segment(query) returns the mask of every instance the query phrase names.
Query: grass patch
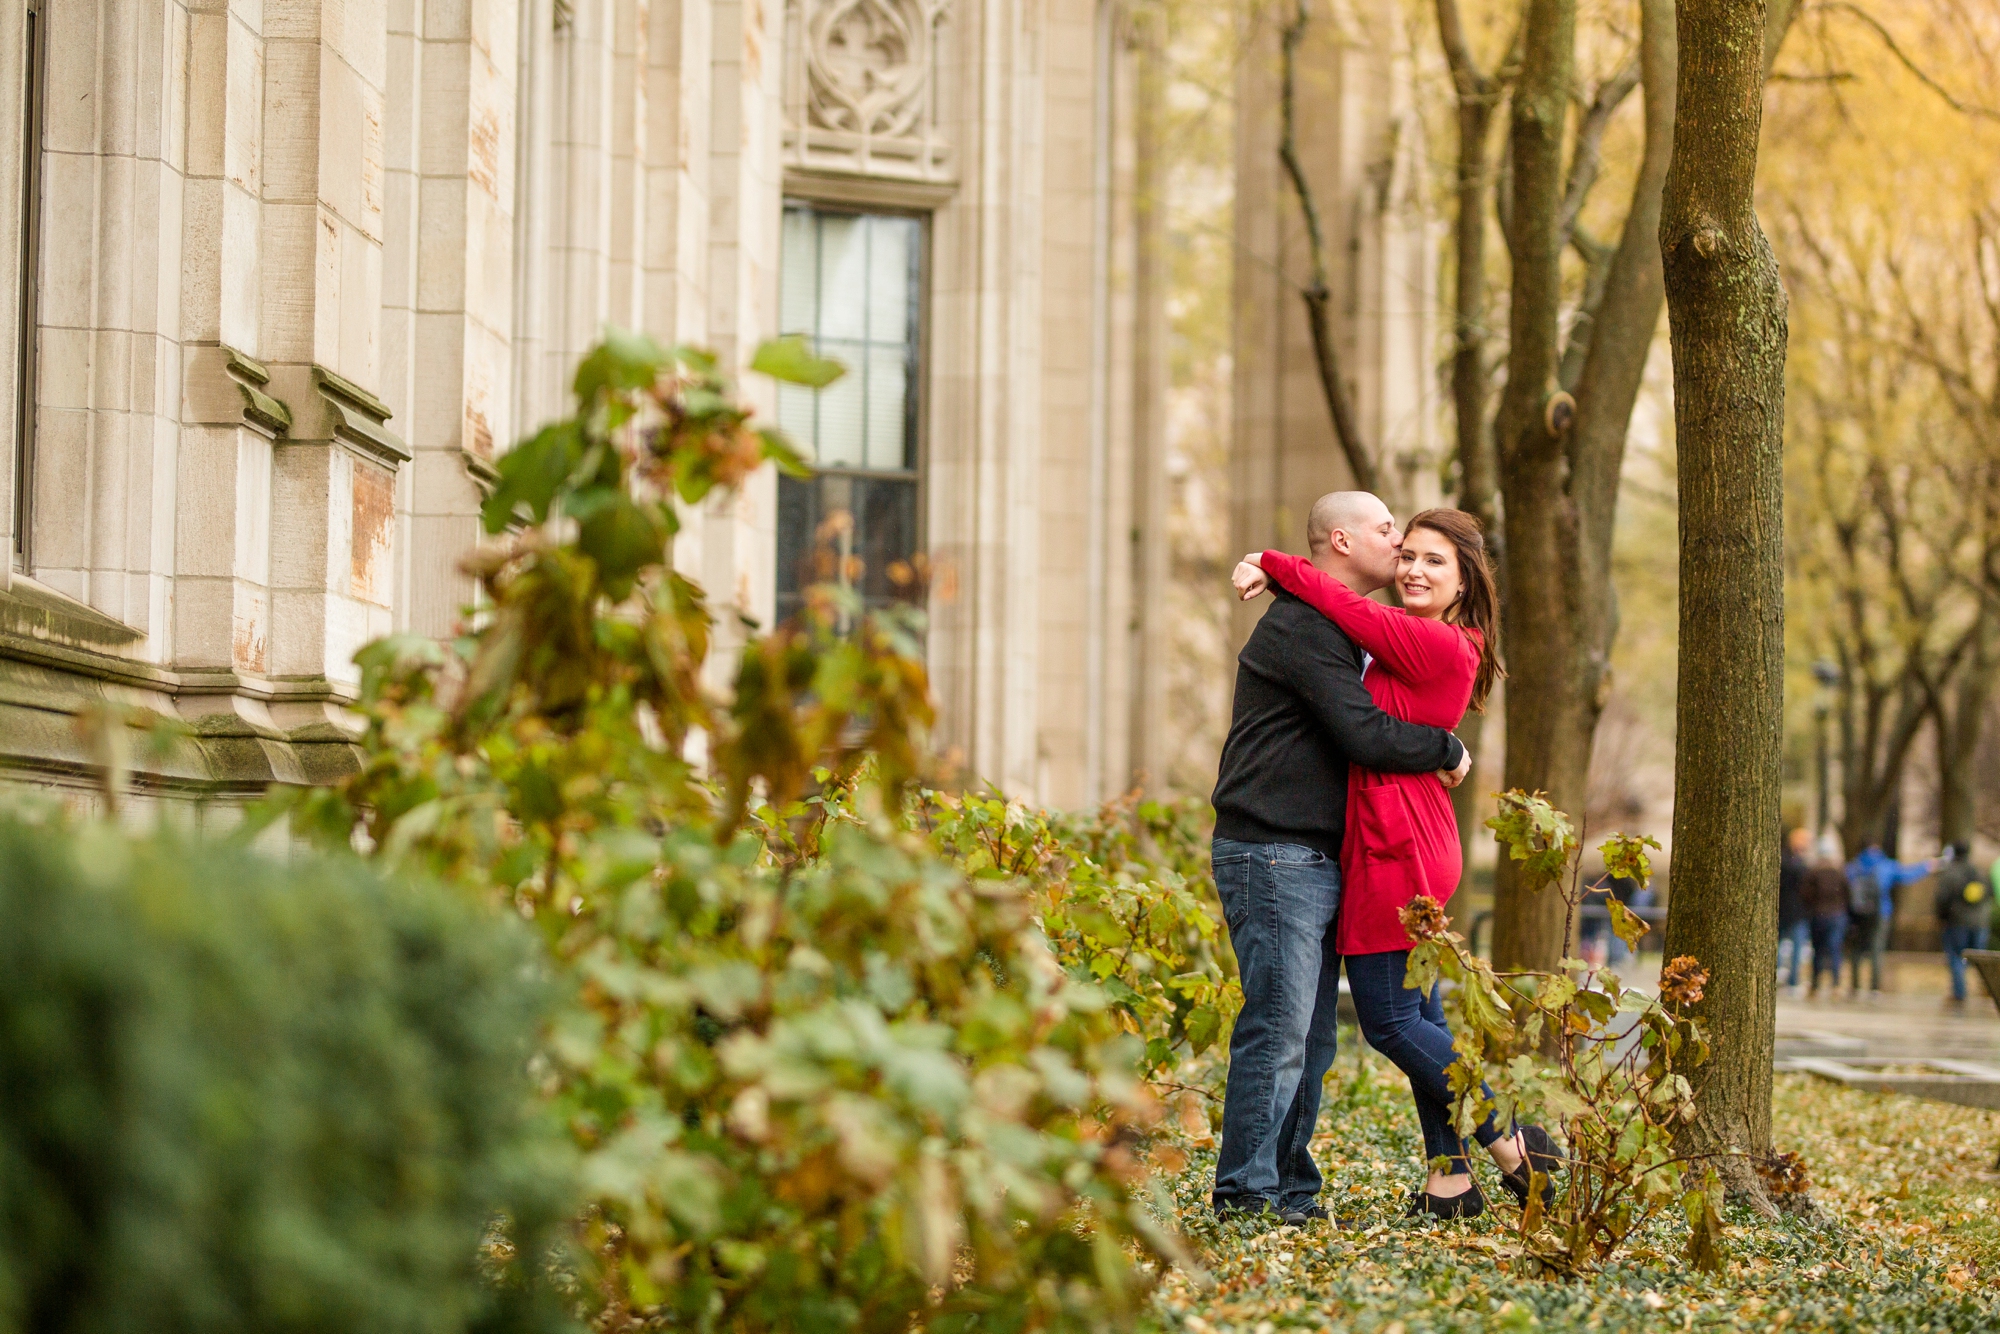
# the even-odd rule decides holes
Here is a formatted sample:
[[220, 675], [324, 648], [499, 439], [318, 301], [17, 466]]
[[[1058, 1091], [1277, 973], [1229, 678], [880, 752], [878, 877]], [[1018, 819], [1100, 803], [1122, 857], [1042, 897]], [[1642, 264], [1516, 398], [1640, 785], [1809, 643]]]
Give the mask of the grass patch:
[[[1898, 1096], [1853, 1091], [1805, 1076], [1780, 1075], [1774, 1111], [1776, 1146], [1805, 1154], [1825, 1221], [1760, 1224], [1746, 1211], [1728, 1211], [1728, 1272], [1704, 1277], [1681, 1260], [1687, 1230], [1677, 1211], [1634, 1240], [1615, 1265], [1583, 1281], [1546, 1280], [1509, 1272], [1509, 1201], [1468, 1224], [1404, 1219], [1404, 1204], [1423, 1177], [1416, 1119], [1400, 1072], [1349, 1040], [1329, 1082], [1314, 1150], [1328, 1181], [1321, 1197], [1338, 1223], [1268, 1230], [1217, 1222], [1207, 1206], [1215, 1146], [1191, 1144], [1188, 1167], [1170, 1179], [1181, 1229], [1198, 1247], [1216, 1282], [1205, 1292], [1176, 1272], [1158, 1289], [1153, 1308], [1162, 1326], [1195, 1334], [1274, 1334], [1293, 1328], [1392, 1334], [1489, 1330], [1688, 1331], [1693, 1330], [1964, 1331], [2000, 1328], [2000, 1181], [1987, 1176], [2000, 1138], [2000, 1116]], [[1480, 1179], [1489, 1201], [1505, 1198], [1489, 1165]]]

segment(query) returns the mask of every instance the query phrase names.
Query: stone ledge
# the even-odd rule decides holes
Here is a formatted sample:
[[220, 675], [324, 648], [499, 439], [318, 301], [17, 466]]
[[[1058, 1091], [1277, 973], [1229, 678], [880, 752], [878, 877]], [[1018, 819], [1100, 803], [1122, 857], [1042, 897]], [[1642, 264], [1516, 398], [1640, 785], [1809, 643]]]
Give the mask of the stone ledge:
[[2000, 1110], [2000, 1068], [1982, 1063], [1943, 1058], [1829, 1057], [1796, 1057], [1773, 1061], [1776, 1070], [1805, 1072], [1855, 1088], [1896, 1093], [1987, 1110]]
[[61, 645], [87, 650], [120, 648], [142, 639], [143, 633], [83, 603], [18, 574], [11, 577], [0, 591], [0, 633], [19, 636], [41, 643]]
[[[111, 703], [143, 707], [183, 723], [187, 731], [168, 739], [160, 753], [135, 745], [130, 780], [133, 790], [175, 799], [243, 801], [259, 797], [270, 784], [326, 785], [358, 770], [362, 755], [353, 738], [329, 720], [317, 719], [289, 729], [258, 723], [227, 710], [180, 718], [173, 703], [179, 694], [214, 697], [217, 674], [197, 673], [199, 684], [184, 692], [177, 674], [160, 667], [104, 653], [42, 642], [0, 629], [0, 783], [88, 789], [98, 782], [99, 765], [73, 719], [88, 704]], [[338, 700], [339, 692], [329, 684], [277, 682], [271, 696], [281, 700]]]

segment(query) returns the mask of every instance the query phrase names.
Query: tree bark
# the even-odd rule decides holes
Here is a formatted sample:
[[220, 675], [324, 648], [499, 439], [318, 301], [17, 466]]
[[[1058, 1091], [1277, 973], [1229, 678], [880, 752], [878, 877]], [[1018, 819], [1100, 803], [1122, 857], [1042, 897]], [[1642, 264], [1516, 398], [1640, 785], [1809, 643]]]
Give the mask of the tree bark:
[[[1643, 0], [1641, 60], [1635, 74], [1622, 74], [1601, 90], [1579, 133], [1578, 156], [1556, 209], [1554, 245], [1567, 243], [1593, 167], [1594, 144], [1634, 76], [1645, 86], [1646, 148], [1619, 244], [1592, 266], [1587, 319], [1580, 319], [1564, 359], [1575, 363], [1575, 418], [1568, 430], [1551, 434], [1524, 391], [1503, 407], [1503, 481], [1508, 539], [1506, 647], [1512, 676], [1507, 697], [1507, 786], [1543, 790], [1564, 810], [1583, 810], [1592, 742], [1610, 685], [1609, 656], [1618, 623], [1610, 567], [1612, 529], [1629, 422], [1664, 299], [1657, 240], [1661, 193], [1671, 158], [1676, 57], [1671, 0]], [[1552, 968], [1563, 952], [1561, 902], [1524, 893], [1510, 863], [1497, 871], [1495, 959], [1513, 966]], [[1531, 206], [1517, 182], [1516, 209]], [[1533, 406], [1531, 418], [1505, 420]], [[1540, 328], [1556, 315], [1552, 303]], [[1543, 395], [1555, 385], [1543, 377]]]
[[[1513, 260], [1507, 380], [1493, 429], [1505, 519], [1503, 641], [1512, 681], [1505, 695], [1507, 747], [1504, 786], [1544, 790], [1561, 809], [1579, 810], [1585, 774], [1559, 768], [1547, 724], [1566, 701], [1541, 698], [1542, 691], [1567, 689], [1560, 632], [1570, 613], [1563, 546], [1575, 527], [1567, 496], [1566, 432], [1547, 430], [1543, 413], [1559, 366], [1564, 151], [1574, 60], [1575, 0], [1527, 0], [1521, 75], [1514, 91], [1509, 139], [1511, 209], [1506, 228]], [[1565, 911], [1558, 894], [1526, 892], [1510, 858], [1496, 862], [1493, 959], [1501, 967], [1550, 967], [1560, 957]]]
[[1994, 669], [1990, 611], [1982, 606], [1969, 657], [1961, 670], [1955, 689], [1943, 694], [1933, 710], [1939, 777], [1938, 795], [1940, 839], [1943, 844], [1971, 843], [1976, 825], [1976, 757], [1992, 689]]
[[[1465, 36], [1456, 0], [1436, 0], [1440, 35], [1456, 91], [1458, 138], [1455, 180], [1453, 354], [1451, 383], [1459, 476], [1456, 500], [1458, 507], [1476, 516], [1487, 536], [1490, 556], [1504, 573], [1493, 440], [1486, 428], [1488, 390], [1485, 196], [1490, 184], [1488, 157], [1492, 123], [1500, 94], [1499, 81], [1479, 70]], [[1484, 784], [1470, 778], [1452, 791], [1465, 865], [1470, 865], [1472, 842], [1478, 832], [1478, 803]], [[1477, 758], [1485, 732], [1485, 714], [1469, 712], [1457, 728], [1461, 740]]]
[[[1687, 1148], [1765, 1154], [1770, 1147], [1777, 874], [1779, 858], [1783, 667], [1782, 475], [1787, 299], [1773, 252], [1755, 214], [1754, 191], [1768, 41], [1763, 0], [1679, 0], [1676, 149], [1666, 183], [1660, 232], [1673, 357], [1680, 508], [1676, 795], [1667, 952], [1696, 956], [1709, 971], [1711, 982], [1697, 1009], [1710, 1027], [1714, 1049], [1696, 1094], [1700, 1117], [1683, 1133]], [[1769, 1210], [1769, 1201], [1740, 1159], [1725, 1159], [1733, 1188]]]

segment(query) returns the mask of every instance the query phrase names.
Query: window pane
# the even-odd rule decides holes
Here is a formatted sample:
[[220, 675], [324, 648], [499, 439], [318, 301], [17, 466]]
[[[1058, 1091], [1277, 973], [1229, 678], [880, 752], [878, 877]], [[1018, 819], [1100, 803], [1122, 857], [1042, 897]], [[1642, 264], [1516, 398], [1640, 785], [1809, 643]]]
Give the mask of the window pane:
[[830, 385], [818, 391], [818, 461], [822, 466], [845, 467], [864, 467], [865, 454], [864, 441], [864, 345], [826, 340], [821, 343], [820, 353], [845, 365], [848, 371]]
[[819, 216], [820, 252], [818, 326], [822, 338], [864, 338], [867, 273], [866, 218], [824, 213]]
[[780, 383], [777, 392], [777, 418], [779, 429], [809, 461], [816, 457], [814, 391], [806, 387], [787, 383]]
[[909, 337], [912, 260], [915, 249], [915, 221], [911, 219], [876, 217], [871, 219], [869, 286], [868, 336], [875, 343], [905, 344]]
[[778, 480], [777, 555], [777, 583], [776, 614], [780, 621], [793, 617], [801, 607], [803, 589], [813, 582], [814, 533], [817, 526], [817, 482], [781, 475]]
[[899, 344], [886, 347], [876, 344], [869, 348], [867, 370], [867, 421], [866, 466], [876, 469], [895, 470], [910, 466], [907, 456], [906, 389], [905, 348]]
[[874, 607], [905, 597], [908, 584], [898, 585], [892, 576], [897, 562], [907, 562], [916, 549], [916, 485], [914, 479], [859, 479], [856, 489], [856, 552], [864, 563], [859, 582], [865, 601]]

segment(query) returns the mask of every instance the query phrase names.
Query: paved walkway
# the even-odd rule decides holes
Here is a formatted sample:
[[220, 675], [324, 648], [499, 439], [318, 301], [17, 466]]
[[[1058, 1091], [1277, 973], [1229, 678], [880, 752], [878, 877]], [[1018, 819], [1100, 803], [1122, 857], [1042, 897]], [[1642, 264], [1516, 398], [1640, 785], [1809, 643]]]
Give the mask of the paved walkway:
[[1777, 1056], [1861, 1056], [1887, 1058], [1967, 1060], [2000, 1064], [2000, 1013], [1974, 973], [1968, 980], [1969, 999], [1961, 1010], [1946, 1007], [1950, 981], [1941, 955], [1889, 954], [1884, 972], [1884, 993], [1852, 1000], [1847, 990], [1815, 999], [1795, 998], [1781, 989], [1777, 1009]]

